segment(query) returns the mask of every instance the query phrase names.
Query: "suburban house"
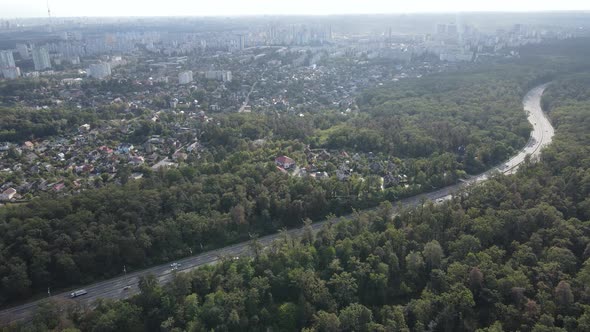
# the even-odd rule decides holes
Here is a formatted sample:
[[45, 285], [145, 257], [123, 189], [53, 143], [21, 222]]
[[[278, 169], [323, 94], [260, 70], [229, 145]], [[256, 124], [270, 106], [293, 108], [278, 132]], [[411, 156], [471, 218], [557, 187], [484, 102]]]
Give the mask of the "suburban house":
[[106, 146], [102, 146], [98, 148], [99, 151], [103, 153], [110, 154], [114, 153], [113, 152], [113, 149], [110, 148]]
[[120, 154], [126, 154], [130, 152], [130, 151], [134, 149], [134, 146], [131, 144], [127, 143], [123, 143], [118, 146], [117, 151]]
[[53, 190], [57, 192], [58, 192], [65, 188], [65, 184], [63, 182], [59, 182], [61, 183], [58, 183], [54, 185], [53, 186]]
[[310, 174], [311, 177], [316, 179], [320, 179], [329, 178], [329, 174], [327, 172], [323, 171], [324, 172], [314, 172]]
[[143, 164], [145, 160], [144, 161], [144, 157], [140, 156], [133, 156], [129, 159], [129, 163], [136, 166]]
[[22, 148], [28, 150], [33, 150], [34, 146], [34, 142], [33, 144], [31, 141], [27, 141], [23, 144]]
[[280, 156], [275, 159], [275, 164], [285, 169], [288, 169], [294, 166], [295, 166], [295, 161], [292, 159], [286, 156]]
[[187, 150], [189, 153], [195, 151], [196, 153], [197, 149], [198, 151], [199, 145], [198, 141], [193, 143], [187, 147]]
[[81, 125], [78, 129], [79, 132], [81, 133], [90, 131], [90, 125], [88, 124], [85, 124]]
[[16, 195], [17, 191], [13, 188], [9, 188], [0, 194], [0, 200], [10, 200]]

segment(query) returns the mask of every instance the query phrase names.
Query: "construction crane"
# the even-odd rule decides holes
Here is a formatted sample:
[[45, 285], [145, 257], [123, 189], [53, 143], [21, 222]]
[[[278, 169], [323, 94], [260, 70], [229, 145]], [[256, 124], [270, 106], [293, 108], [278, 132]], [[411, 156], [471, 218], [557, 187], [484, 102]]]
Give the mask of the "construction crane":
[[49, 22], [49, 28], [50, 30], [52, 26], [51, 13], [49, 5], [49, 0], [46, 1], [47, 5], [47, 11]]

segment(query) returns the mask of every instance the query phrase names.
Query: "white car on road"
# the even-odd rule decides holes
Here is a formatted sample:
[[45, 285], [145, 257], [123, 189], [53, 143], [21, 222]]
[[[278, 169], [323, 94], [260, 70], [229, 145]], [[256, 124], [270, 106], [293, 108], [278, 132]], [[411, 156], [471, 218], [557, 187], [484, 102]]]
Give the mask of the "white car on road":
[[84, 295], [88, 293], [85, 289], [80, 289], [82, 290], [77, 290], [71, 293], [70, 292], [70, 297], [73, 298], [75, 298]]

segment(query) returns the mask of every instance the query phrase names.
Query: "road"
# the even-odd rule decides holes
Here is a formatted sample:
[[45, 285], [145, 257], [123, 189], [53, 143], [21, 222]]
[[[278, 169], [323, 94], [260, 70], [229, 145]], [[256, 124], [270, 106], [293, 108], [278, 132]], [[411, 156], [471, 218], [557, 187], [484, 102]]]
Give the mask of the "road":
[[246, 107], [248, 106], [251, 93], [253, 92], [255, 88], [258, 83], [259, 82], [255, 82], [252, 86], [250, 90], [245, 99], [245, 100], [241, 106], [238, 111], [238, 113], [240, 113], [244, 112]]
[[[176, 272], [192, 270], [201, 266], [214, 263], [222, 257], [237, 257], [250, 255], [250, 242], [248, 241], [175, 261], [181, 264], [177, 271], [172, 270], [169, 263], [161, 265], [82, 287], [89, 293], [69, 301], [90, 306], [96, 299], [124, 299], [138, 292], [137, 284], [140, 276], [151, 274], [156, 275], [159, 281], [163, 283], [170, 281]], [[527, 155], [531, 155], [531, 159], [537, 159], [542, 148], [550, 143], [554, 133], [554, 129], [542, 111], [540, 101], [546, 84], [534, 88], [527, 93], [523, 100], [523, 107], [528, 115], [528, 120], [533, 126], [530, 139], [526, 146], [508, 161], [481, 174], [473, 177], [461, 183], [440, 189], [436, 191], [401, 200], [402, 206], [414, 206], [418, 204], [425, 198], [436, 202], [450, 198], [451, 194], [466, 186], [483, 181], [490, 177], [493, 173], [498, 172], [509, 174], [513, 173], [524, 160]], [[0, 325], [6, 325], [16, 321], [30, 319], [36, 307], [41, 303], [50, 299], [59, 300], [69, 299], [69, 292], [64, 292], [44, 299], [31, 302], [4, 310], [0, 312]], [[272, 234], [258, 239], [261, 245], [266, 246], [281, 236], [280, 234]], [[314, 230], [318, 230], [329, 221], [335, 223], [346, 217], [343, 217], [311, 224]], [[290, 235], [296, 236], [302, 233], [302, 228], [286, 231]], [[124, 288], [130, 286], [129, 290]]]
[[267, 68], [265, 68], [262, 73], [258, 82], [257, 80], [252, 86], [247, 95], [244, 102], [243, 102], [238, 111], [238, 113], [241, 113], [245, 111], [245, 109], [248, 105], [250, 100], [250, 96], [253, 92], [256, 86], [259, 82], [261, 80], [262, 80], [267, 70]]

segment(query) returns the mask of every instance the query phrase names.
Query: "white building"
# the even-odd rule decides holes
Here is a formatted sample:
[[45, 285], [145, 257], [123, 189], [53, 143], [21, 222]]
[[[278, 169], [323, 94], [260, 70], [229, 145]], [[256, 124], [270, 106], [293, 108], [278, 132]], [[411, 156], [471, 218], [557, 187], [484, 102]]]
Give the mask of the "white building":
[[2, 70], [1, 71], [3, 76], [8, 79], [15, 79], [21, 76], [21, 75], [19, 67], [10, 67], [6, 68], [2, 68]]
[[30, 57], [29, 46], [26, 44], [16, 44], [16, 47], [17, 53], [18, 51], [22, 59], [29, 59]]
[[231, 71], [206, 71], [205, 73], [205, 77], [206, 79], [210, 79], [219, 80], [225, 82], [231, 82], [232, 80], [232, 75]]
[[11, 51], [0, 51], [0, 72], [4, 78], [14, 79], [20, 76], [20, 69], [14, 65], [14, 58]]
[[2, 73], [2, 76], [8, 79], [15, 79], [20, 77], [20, 70], [15, 64], [12, 51], [8, 50], [9, 51], [0, 51], [0, 73]]
[[87, 75], [94, 78], [99, 79], [103, 79], [111, 75], [111, 67], [109, 63], [105, 63], [101, 62], [102, 63], [95, 64], [91, 64], [87, 70]]
[[8, 50], [9, 51], [0, 51], [0, 68], [16, 67], [15, 66], [15, 64], [12, 51]]
[[35, 70], [38, 71], [51, 68], [51, 63], [48, 51], [43, 47], [39, 47], [41, 48], [34, 48], [32, 53]]
[[127, 61], [121, 56], [113, 56], [109, 62], [111, 66], [111, 68], [115, 68], [127, 64]]
[[10, 200], [16, 195], [17, 191], [13, 188], [9, 188], [0, 194], [0, 200]]
[[240, 50], [244, 50], [246, 47], [247, 42], [246, 35], [241, 34], [239, 37], [239, 48]]
[[179, 73], [178, 77], [179, 83], [180, 84], [187, 84], [192, 82], [193, 80], [193, 72], [191, 71], [186, 71]]

